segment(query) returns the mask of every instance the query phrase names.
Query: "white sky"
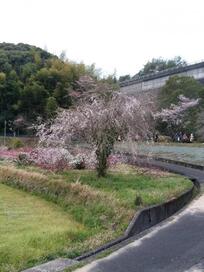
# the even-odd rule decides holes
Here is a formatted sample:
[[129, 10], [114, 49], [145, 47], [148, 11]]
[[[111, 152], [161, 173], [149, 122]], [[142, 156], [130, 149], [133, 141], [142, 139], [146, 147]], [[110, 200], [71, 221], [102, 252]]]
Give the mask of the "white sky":
[[47, 47], [48, 51], [59, 55], [65, 49], [68, 58], [75, 61], [82, 61], [86, 64], [95, 63], [97, 67], [102, 68], [104, 73], [113, 73], [115, 69], [118, 76], [126, 74], [134, 75], [147, 61], [155, 57], [171, 58], [178, 55], [184, 58], [189, 62], [204, 60], [204, 0], [0, 0], [0, 42], [8, 42], [17, 43], [22, 42], [38, 46], [42, 48]]

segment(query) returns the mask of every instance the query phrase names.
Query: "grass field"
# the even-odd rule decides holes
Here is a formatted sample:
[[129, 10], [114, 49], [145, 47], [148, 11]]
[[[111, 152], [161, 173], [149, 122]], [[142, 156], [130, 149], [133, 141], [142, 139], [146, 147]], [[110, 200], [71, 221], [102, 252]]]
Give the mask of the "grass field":
[[7, 272], [17, 271], [23, 267], [34, 264], [39, 258], [42, 262], [44, 257], [45, 258], [53, 257], [62, 252], [74, 241], [79, 241], [85, 232], [84, 226], [76, 222], [64, 211], [58, 206], [48, 202], [36, 196], [31, 195], [13, 188], [0, 184], [0, 264], [0, 272], [9, 271]]
[[121, 165], [109, 171], [107, 177], [98, 179], [94, 171], [82, 170], [72, 170], [57, 174], [32, 167], [19, 168], [13, 165], [0, 165], [0, 174], [1, 178], [0, 191], [0, 272], [13, 272], [20, 271], [24, 268], [52, 259], [58, 256], [71, 257], [77, 256], [85, 251], [92, 249], [122, 234], [135, 212], [143, 207], [163, 202], [180, 194], [192, 186], [191, 182], [184, 177], [155, 170], [151, 170]]

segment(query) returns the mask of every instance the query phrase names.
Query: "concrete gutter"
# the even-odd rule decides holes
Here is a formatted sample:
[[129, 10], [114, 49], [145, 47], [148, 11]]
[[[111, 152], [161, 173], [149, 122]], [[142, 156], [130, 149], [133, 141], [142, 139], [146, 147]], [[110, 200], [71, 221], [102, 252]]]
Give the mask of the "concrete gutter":
[[186, 167], [200, 170], [204, 170], [204, 166], [203, 165], [199, 165], [186, 162], [178, 161], [170, 159], [157, 157], [153, 157], [154, 160], [168, 163], [173, 164], [180, 165]]
[[77, 261], [80, 261], [97, 254], [118, 244], [142, 232], [147, 229], [148, 229], [166, 219], [172, 215], [177, 212], [192, 200], [199, 188], [199, 184], [196, 180], [192, 180], [193, 184], [192, 188], [188, 190], [182, 194], [180, 196], [162, 204], [156, 205], [142, 209], [141, 211], [137, 212], [131, 221], [124, 234], [124, 235], [115, 240], [112, 241], [92, 251], [86, 253], [74, 259]]

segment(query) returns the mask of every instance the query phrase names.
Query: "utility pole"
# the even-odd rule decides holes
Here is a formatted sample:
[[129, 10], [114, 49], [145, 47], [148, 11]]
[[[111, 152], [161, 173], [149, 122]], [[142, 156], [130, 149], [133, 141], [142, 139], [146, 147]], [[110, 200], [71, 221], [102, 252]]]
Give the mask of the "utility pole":
[[4, 124], [4, 147], [6, 144], [6, 133], [7, 125], [7, 121], [5, 119]]

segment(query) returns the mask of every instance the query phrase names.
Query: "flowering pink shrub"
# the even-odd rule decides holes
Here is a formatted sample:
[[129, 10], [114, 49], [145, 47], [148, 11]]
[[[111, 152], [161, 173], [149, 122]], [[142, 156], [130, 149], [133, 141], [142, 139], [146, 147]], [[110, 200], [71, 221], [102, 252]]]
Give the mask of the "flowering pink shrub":
[[29, 155], [29, 159], [35, 164], [43, 168], [53, 170], [62, 170], [69, 167], [69, 165], [73, 157], [66, 149], [62, 148], [35, 148]]
[[61, 148], [35, 148], [29, 155], [29, 160], [33, 162], [34, 164], [43, 168], [48, 169], [55, 171], [56, 171], [73, 168], [74, 169], [93, 168], [95, 167], [96, 160], [95, 159], [95, 152], [91, 152], [87, 150], [82, 150], [78, 149], [73, 151], [72, 155], [67, 149]]
[[73, 151], [73, 159], [70, 163], [71, 167], [73, 168], [77, 168], [77, 165], [83, 162], [85, 167], [86, 168], [91, 169], [95, 169], [96, 165], [96, 156], [94, 148], [92, 151], [85, 149], [76, 149], [74, 150]]
[[127, 163], [127, 157], [125, 155], [119, 154], [112, 154], [114, 155], [110, 155], [108, 159], [108, 162], [109, 166], [114, 166], [119, 163]]

